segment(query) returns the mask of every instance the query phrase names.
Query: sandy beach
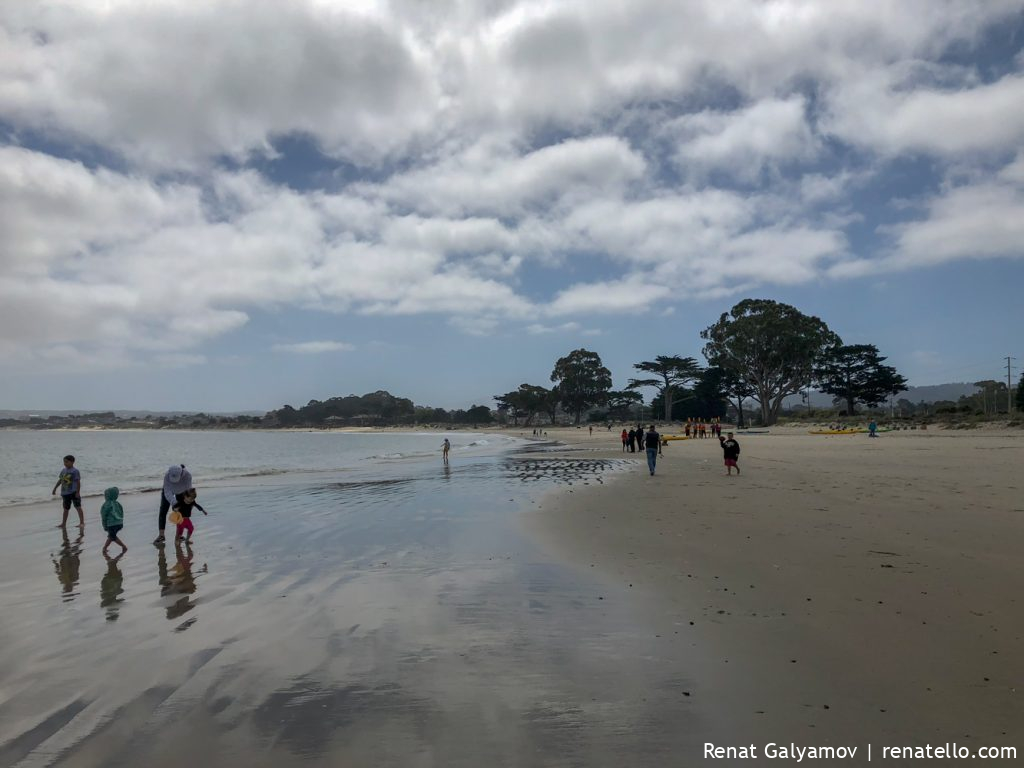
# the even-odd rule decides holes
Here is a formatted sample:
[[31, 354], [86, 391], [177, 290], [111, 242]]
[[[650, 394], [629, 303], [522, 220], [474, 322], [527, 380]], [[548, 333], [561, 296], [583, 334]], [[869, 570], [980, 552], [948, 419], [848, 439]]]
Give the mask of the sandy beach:
[[[895, 432], [871, 441], [866, 435], [811, 436], [803, 428], [779, 428], [766, 435], [740, 436], [742, 476], [726, 477], [717, 440], [670, 442], [653, 478], [642, 467], [597, 490], [560, 491], [527, 517], [527, 525], [561, 558], [598, 573], [645, 605], [668, 677], [691, 652], [710, 661], [697, 670], [687, 700], [707, 724], [705, 741], [724, 746], [752, 744], [860, 745], [860, 759], [871, 742], [876, 760], [880, 747], [954, 743], [974, 749], [986, 745], [1024, 746], [1024, 612], [1020, 544], [1024, 530], [1024, 433], [1018, 430]], [[567, 440], [610, 456], [620, 452], [613, 435], [568, 431]]]
[[816, 437], [796, 429], [742, 437], [741, 477], [725, 477], [717, 440], [671, 442], [653, 478], [638, 454], [622, 455], [615, 431], [549, 430], [539, 452], [417, 466], [403, 477], [377, 482], [275, 475], [203, 491], [212, 516], [200, 519], [194, 546], [151, 546], [156, 495], [143, 493], [126, 497], [128, 555], [113, 563], [102, 560], [94, 508], [84, 535], [53, 529], [53, 504], [6, 509], [0, 526], [0, 766], [210, 765], [591, 766], [698, 764], [708, 743], [723, 747], [767, 744], [858, 747], [853, 764], [865, 763], [867, 746], [956, 745], [1020, 747], [1024, 578], [1018, 563], [1024, 507], [1018, 474], [1024, 463], [1024, 434], [1011, 431], [942, 432]]

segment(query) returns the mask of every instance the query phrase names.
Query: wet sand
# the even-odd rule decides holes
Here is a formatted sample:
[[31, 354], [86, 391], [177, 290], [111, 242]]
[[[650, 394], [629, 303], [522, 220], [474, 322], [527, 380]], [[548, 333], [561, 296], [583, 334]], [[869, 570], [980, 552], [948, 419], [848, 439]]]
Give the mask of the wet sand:
[[[1024, 532], [1024, 432], [990, 430], [886, 433], [874, 441], [865, 436], [811, 436], [801, 429], [774, 429], [770, 435], [740, 436], [742, 476], [726, 477], [717, 440], [671, 442], [654, 478], [642, 467], [598, 489], [558, 490], [524, 520], [553, 556], [597, 574], [641, 606], [668, 671], [694, 655], [709, 662], [693, 670], [688, 709], [707, 725], [700, 740], [723, 746], [792, 742], [799, 746], [861, 744], [855, 763], [865, 758], [866, 744], [899, 746], [953, 743], [970, 747], [1011, 745], [1024, 755], [1024, 574], [1020, 561]], [[561, 434], [577, 448], [601, 455], [621, 455], [615, 434], [571, 430]], [[703, 759], [699, 750], [680, 760], [687, 765]]]
[[[686, 680], [665, 675], [660, 647], [624, 588], [553, 559], [521, 531], [520, 510], [536, 505], [545, 487], [581, 488], [615, 474], [614, 466], [591, 457], [537, 457], [431, 465], [374, 483], [281, 477], [200, 492], [210, 517], [197, 516], [194, 545], [153, 547], [156, 494], [125, 496], [127, 555], [114, 563], [103, 560], [96, 505], [88, 506], [85, 536], [52, 528], [57, 504], [5, 509], [0, 519], [0, 766], [239, 766], [350, 765], [384, 766], [661, 765], [666, 755], [687, 751], [702, 727], [681, 702]], [[679, 674], [701, 662], [692, 658], [675, 666]]]

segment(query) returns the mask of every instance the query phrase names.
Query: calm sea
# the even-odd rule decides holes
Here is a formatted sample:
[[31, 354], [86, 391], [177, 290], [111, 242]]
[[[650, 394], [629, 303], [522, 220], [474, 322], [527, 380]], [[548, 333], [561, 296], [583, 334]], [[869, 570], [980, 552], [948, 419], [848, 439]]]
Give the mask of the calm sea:
[[[394, 433], [180, 431], [66, 431], [0, 430], [0, 507], [48, 500], [66, 454], [73, 454], [82, 476], [85, 497], [101, 498], [104, 488], [117, 485], [123, 494], [160, 488], [163, 475], [170, 464], [185, 463], [198, 486], [252, 484], [267, 476], [338, 474], [354, 480], [396, 477], [425, 464], [436, 465], [441, 461], [442, 434]], [[452, 458], [486, 462], [525, 442], [519, 439], [477, 432], [447, 434], [452, 443]]]

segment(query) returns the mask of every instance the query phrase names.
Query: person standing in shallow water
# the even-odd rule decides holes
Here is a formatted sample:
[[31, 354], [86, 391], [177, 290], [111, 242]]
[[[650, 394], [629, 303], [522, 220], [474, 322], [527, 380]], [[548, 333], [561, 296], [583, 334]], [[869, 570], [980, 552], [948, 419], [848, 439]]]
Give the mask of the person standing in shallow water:
[[443, 462], [447, 464], [449, 460], [449, 455], [451, 444], [448, 438], [445, 438], [442, 445], [443, 457]]
[[657, 460], [661, 442], [661, 435], [655, 430], [655, 426], [651, 424], [645, 438], [647, 461], [651, 477], [655, 474]]
[[79, 471], [75, 466], [75, 457], [69, 454], [63, 458], [63, 468], [59, 474], [58, 480], [50, 494], [54, 496], [60, 487], [63, 510], [63, 518], [59, 527], [66, 527], [68, 517], [71, 506], [74, 505], [79, 517], [79, 527], [84, 527], [84, 514], [81, 495], [81, 476]]
[[124, 521], [124, 511], [122, 505], [117, 501], [120, 490], [116, 487], [111, 487], [104, 491], [105, 501], [100, 510], [102, 526], [109, 537], [102, 550], [103, 555], [106, 556], [111, 543], [115, 543], [121, 547], [123, 555], [127, 550], [127, 546], [118, 538], [118, 533], [122, 530]]
[[167, 515], [171, 507], [176, 501], [176, 495], [184, 493], [193, 487], [193, 480], [190, 472], [186, 469], [184, 464], [170, 466], [164, 476], [159, 511], [158, 527], [158, 537], [152, 542], [156, 545], [162, 544], [165, 540], [165, 531]]

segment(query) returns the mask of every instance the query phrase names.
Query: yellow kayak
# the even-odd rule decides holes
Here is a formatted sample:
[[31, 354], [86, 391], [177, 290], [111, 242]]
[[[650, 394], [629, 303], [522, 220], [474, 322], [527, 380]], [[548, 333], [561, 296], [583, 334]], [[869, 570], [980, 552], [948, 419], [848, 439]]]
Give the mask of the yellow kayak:
[[869, 430], [858, 428], [851, 428], [853, 429], [833, 430], [810, 430], [808, 434], [819, 435], [833, 435], [854, 434], [865, 433]]
[[669, 441], [688, 440], [693, 438], [683, 435], [669, 435], [667, 436], [662, 436], [662, 441]]

